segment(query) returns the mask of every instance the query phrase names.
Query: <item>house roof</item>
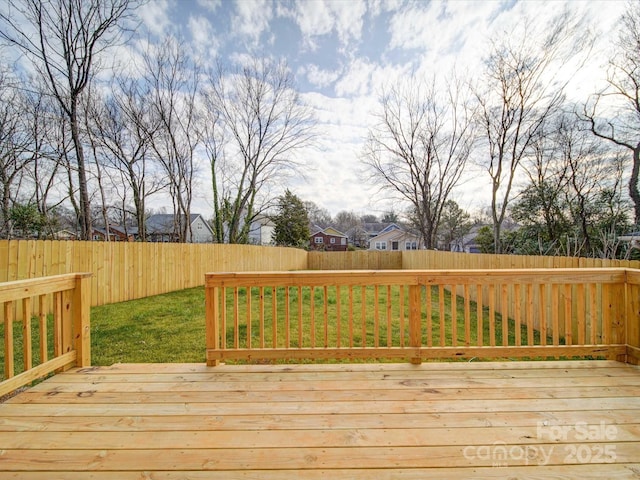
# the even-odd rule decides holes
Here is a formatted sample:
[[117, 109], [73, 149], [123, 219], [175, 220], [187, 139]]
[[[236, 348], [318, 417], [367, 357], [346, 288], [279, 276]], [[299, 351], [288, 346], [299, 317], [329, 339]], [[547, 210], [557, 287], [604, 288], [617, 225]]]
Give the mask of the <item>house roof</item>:
[[394, 224], [390, 224], [395, 228], [386, 228], [381, 232], [370, 240], [372, 242], [379, 241], [383, 239], [388, 241], [397, 240], [401, 240], [409, 238], [412, 239], [419, 239], [420, 236], [410, 231], [405, 230], [401, 228]]
[[383, 233], [396, 229], [401, 230], [405, 230], [395, 222], [390, 223], [384, 222], [370, 222], [368, 223], [364, 223], [363, 226], [364, 230], [368, 233], [370, 237], [374, 237]]
[[332, 227], [321, 228], [314, 224], [312, 232], [310, 236], [312, 237], [320, 233], [331, 236], [349, 238], [344, 234], [336, 229]]
[[[174, 219], [176, 217], [172, 214], [155, 214], [148, 217], [145, 223], [147, 232], [151, 234], [156, 233], [173, 233], [174, 229]], [[190, 225], [192, 224], [200, 217], [209, 230], [212, 228], [209, 225], [204, 219], [201, 214], [190, 214]], [[180, 217], [184, 218], [184, 214]]]
[[346, 237], [346, 235], [336, 229], [332, 227], [328, 227], [324, 229], [324, 233], [328, 235], [340, 237]]

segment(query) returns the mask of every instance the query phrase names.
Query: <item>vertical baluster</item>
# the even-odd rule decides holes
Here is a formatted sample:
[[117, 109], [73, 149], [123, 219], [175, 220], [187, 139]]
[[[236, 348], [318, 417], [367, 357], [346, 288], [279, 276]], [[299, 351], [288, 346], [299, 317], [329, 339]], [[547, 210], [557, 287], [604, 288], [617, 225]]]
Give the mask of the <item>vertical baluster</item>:
[[259, 326], [260, 344], [260, 348], [263, 349], [265, 348], [265, 307], [264, 288], [262, 285], [259, 289]]
[[233, 290], [233, 299], [234, 297], [233, 306], [234, 330], [234, 348], [237, 349], [239, 348], [239, 290], [237, 286]]
[[502, 334], [502, 346], [509, 346], [509, 321], [508, 298], [508, 284], [503, 284], [501, 288], [501, 312]]
[[278, 290], [276, 286], [273, 286], [271, 290], [272, 294], [272, 347], [277, 349], [278, 343], [278, 311], [277, 304]]
[[389, 284], [387, 287], [386, 305], [387, 319], [387, 347], [392, 347], [392, 322], [391, 299], [391, 287]]
[[362, 339], [362, 347], [366, 347], [367, 345], [366, 317], [366, 286], [361, 286], [361, 317]]
[[353, 293], [353, 286], [350, 284], [348, 293], [349, 297], [349, 347], [353, 349], [354, 343], [354, 315], [353, 300], [354, 302]]
[[328, 346], [328, 287], [325, 285], [323, 288], [323, 320], [324, 326], [324, 347], [327, 348]]
[[542, 346], [547, 346], [547, 337], [548, 309], [547, 311], [548, 301], [546, 294], [547, 290], [544, 284], [539, 284], [539, 295], [538, 310], [540, 313], [540, 342]]
[[399, 316], [400, 330], [399, 335], [400, 347], [405, 347], [405, 289], [404, 285], [399, 285]]
[[32, 367], [32, 346], [31, 323], [32, 312], [31, 303], [31, 298], [24, 298], [22, 304], [23, 302], [23, 349], [24, 371], [30, 370]]
[[496, 346], [495, 329], [496, 318], [495, 311], [495, 285], [490, 283], [489, 288], [489, 320], [489, 338], [490, 346]]
[[4, 351], [5, 356], [4, 363], [5, 361], [4, 369], [6, 379], [13, 377], [15, 373], [14, 356], [14, 337], [13, 333], [14, 313], [14, 301], [8, 301], [4, 303]]
[[451, 293], [450, 297], [451, 303], [451, 311], [452, 339], [451, 346], [457, 346], [457, 285], [453, 284], [451, 286]]
[[445, 302], [445, 287], [442, 283], [438, 286], [439, 296], [439, 333], [440, 339], [439, 343], [441, 347], [445, 347], [445, 335], [446, 325]]
[[246, 286], [246, 344], [246, 348], [251, 349], [252, 347], [252, 289], [250, 286]]
[[573, 315], [572, 302], [572, 285], [568, 284], [565, 284], [564, 292], [565, 298], [564, 304], [565, 326], [565, 345], [573, 345], [572, 319]]
[[[427, 283], [425, 286], [425, 292], [426, 314], [426, 318], [427, 346], [430, 347], [433, 345], [433, 329], [432, 306], [432, 299], [431, 284]], [[410, 307], [411, 309], [411, 302]], [[411, 289], [410, 292], [411, 295]]]
[[[422, 344], [421, 313], [420, 303], [421, 295], [421, 285], [409, 285], [409, 338], [410, 346], [416, 348], [420, 348]], [[411, 364], [417, 364], [421, 363], [421, 357], [415, 356], [411, 358]]]
[[577, 310], [576, 315], [577, 319], [578, 339], [578, 345], [585, 345], [586, 339], [586, 330], [585, 326], [586, 318], [586, 304], [585, 289], [585, 285], [581, 283], [577, 285], [576, 291], [577, 299]]
[[227, 289], [226, 287], [220, 287], [221, 297], [221, 305], [220, 309], [221, 313], [221, 343], [220, 347], [223, 351], [227, 346]]
[[593, 346], [598, 343], [598, 318], [597, 311], [598, 313], [597, 304], [597, 288], [596, 284], [589, 284], [589, 293], [590, 311], [589, 315], [590, 319], [590, 342]]
[[311, 298], [310, 303], [310, 325], [311, 333], [310, 331], [311, 341], [311, 347], [314, 348], [315, 346], [315, 307], [315, 287], [311, 286], [310, 289], [310, 294]]
[[610, 345], [611, 341], [612, 324], [611, 305], [612, 299], [611, 290], [611, 286], [607, 284], [602, 284], [602, 298], [601, 302], [602, 316], [602, 343], [606, 345]]
[[337, 328], [336, 334], [337, 338], [336, 339], [336, 347], [339, 348], [341, 347], [341, 289], [339, 284], [335, 288], [336, 294], [335, 292], [336, 298], [336, 330]]
[[286, 286], [285, 289], [285, 327], [286, 337], [285, 341], [286, 345], [286, 348], [290, 348], [290, 327], [291, 329], [290, 322], [290, 286]]
[[301, 348], [303, 347], [303, 303], [302, 286], [299, 285], [298, 288], [298, 343], [298, 347]]
[[552, 309], [551, 313], [552, 327], [552, 333], [553, 345], [559, 345], [559, 298], [558, 285], [554, 283], [551, 287], [551, 294], [552, 296], [551, 301]]
[[465, 338], [465, 346], [471, 346], [471, 325], [470, 294], [470, 284], [465, 283], [463, 287], [464, 303], [464, 316]]
[[514, 284], [514, 298], [513, 300], [515, 304], [514, 321], [515, 346], [522, 346], [521, 328], [522, 324], [522, 311], [521, 284]]
[[477, 327], [477, 346], [484, 346], [484, 337], [483, 314], [483, 289], [482, 285], [477, 284], [476, 287], [476, 298], [477, 296], [476, 305]]
[[527, 345], [531, 346], [535, 345], [534, 328], [533, 322], [534, 310], [534, 295], [533, 284], [528, 284], [526, 288], [526, 297], [527, 317], [526, 321], [527, 327]]
[[48, 339], [47, 316], [47, 299], [46, 295], [39, 295], [39, 309], [38, 313], [39, 323], [40, 345], [40, 363], [45, 363], [48, 359]]
[[54, 357], [57, 357], [62, 354], [63, 347], [62, 346], [62, 321], [63, 311], [62, 292], [55, 292], [54, 295]]
[[377, 349], [379, 346], [379, 289], [378, 285], [375, 285], [374, 288], [374, 345]]

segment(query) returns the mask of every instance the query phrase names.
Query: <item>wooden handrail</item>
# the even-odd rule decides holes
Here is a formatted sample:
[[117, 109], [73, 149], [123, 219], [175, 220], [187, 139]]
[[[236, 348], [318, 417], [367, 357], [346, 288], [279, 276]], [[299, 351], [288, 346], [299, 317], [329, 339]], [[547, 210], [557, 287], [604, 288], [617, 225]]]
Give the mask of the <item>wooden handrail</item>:
[[312, 271], [211, 273], [206, 275], [207, 363], [213, 366], [226, 359], [296, 359], [407, 358], [416, 363], [428, 358], [575, 357], [597, 356], [637, 362], [640, 346], [639, 271], [622, 268], [569, 269], [455, 270]]
[[[90, 273], [73, 273], [40, 278], [0, 283], [0, 299], [3, 314], [2, 318], [4, 337], [4, 377], [0, 385], [0, 396], [12, 391], [54, 371], [67, 369], [73, 366], [89, 366], [91, 362], [90, 341], [90, 304], [91, 300]], [[21, 363], [18, 369], [21, 373], [16, 373], [16, 347], [22, 349]], [[14, 334], [19, 323], [23, 324], [20, 333], [23, 341], [17, 341]], [[38, 336], [39, 348], [34, 349], [33, 333]], [[53, 345], [49, 341], [51, 325], [52, 329]], [[37, 326], [31, 325], [34, 318], [39, 322]], [[50, 326], [49, 314], [52, 316]]]

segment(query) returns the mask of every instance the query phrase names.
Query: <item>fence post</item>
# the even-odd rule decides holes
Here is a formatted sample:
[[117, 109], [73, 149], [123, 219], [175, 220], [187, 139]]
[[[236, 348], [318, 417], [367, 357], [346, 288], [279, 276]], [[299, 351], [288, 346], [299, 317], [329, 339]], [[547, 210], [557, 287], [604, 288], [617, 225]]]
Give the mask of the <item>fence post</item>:
[[[414, 348], [419, 349], [422, 345], [421, 314], [420, 298], [421, 289], [421, 285], [409, 285], [409, 338], [410, 346]], [[410, 360], [412, 364], [421, 364], [422, 361], [420, 356], [414, 356]]]
[[80, 367], [86, 367], [91, 365], [90, 317], [91, 293], [91, 273], [83, 273], [76, 276], [76, 285], [73, 292], [73, 312], [72, 316], [73, 328], [73, 340], [77, 354], [76, 361], [76, 365]]

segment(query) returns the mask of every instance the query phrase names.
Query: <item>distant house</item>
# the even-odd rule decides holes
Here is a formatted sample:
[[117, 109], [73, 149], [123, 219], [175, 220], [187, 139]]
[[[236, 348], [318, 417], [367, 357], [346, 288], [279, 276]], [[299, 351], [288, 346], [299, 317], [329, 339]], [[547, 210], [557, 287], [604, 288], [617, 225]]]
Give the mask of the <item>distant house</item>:
[[455, 240], [450, 243], [450, 251], [454, 252], [471, 253], [481, 253], [481, 248], [477, 241], [477, 237], [480, 226], [474, 226], [469, 233], [465, 235], [461, 238]]
[[133, 227], [115, 226], [110, 226], [108, 236], [106, 228], [100, 227], [93, 227], [91, 238], [95, 241], [99, 241], [132, 242], [136, 240], [137, 232], [137, 228]]
[[618, 236], [618, 240], [622, 242], [628, 243], [630, 249], [640, 249], [640, 230], [635, 232], [631, 232], [624, 235]]
[[329, 227], [322, 229], [316, 226], [312, 230], [313, 232], [310, 238], [310, 249], [314, 250], [335, 251], [346, 251], [348, 247], [348, 237], [344, 234], [333, 228]]
[[394, 251], [398, 251], [417, 250], [423, 248], [423, 244], [420, 236], [393, 223], [383, 228], [378, 234], [369, 240], [369, 250]]
[[62, 229], [64, 230], [60, 230], [53, 233], [52, 238], [55, 240], [77, 240], [78, 237], [77, 234], [68, 230]]
[[258, 215], [251, 223], [248, 236], [249, 238], [249, 243], [257, 245], [273, 245], [273, 236], [275, 229], [275, 225], [271, 219], [263, 215]]
[[[178, 232], [176, 231], [175, 218], [174, 214], [155, 214], [146, 219], [146, 230], [147, 240], [153, 242], [177, 242], [179, 238]], [[213, 232], [210, 226], [200, 214], [190, 214], [190, 231], [187, 232], [187, 243], [209, 243], [213, 242]]]

